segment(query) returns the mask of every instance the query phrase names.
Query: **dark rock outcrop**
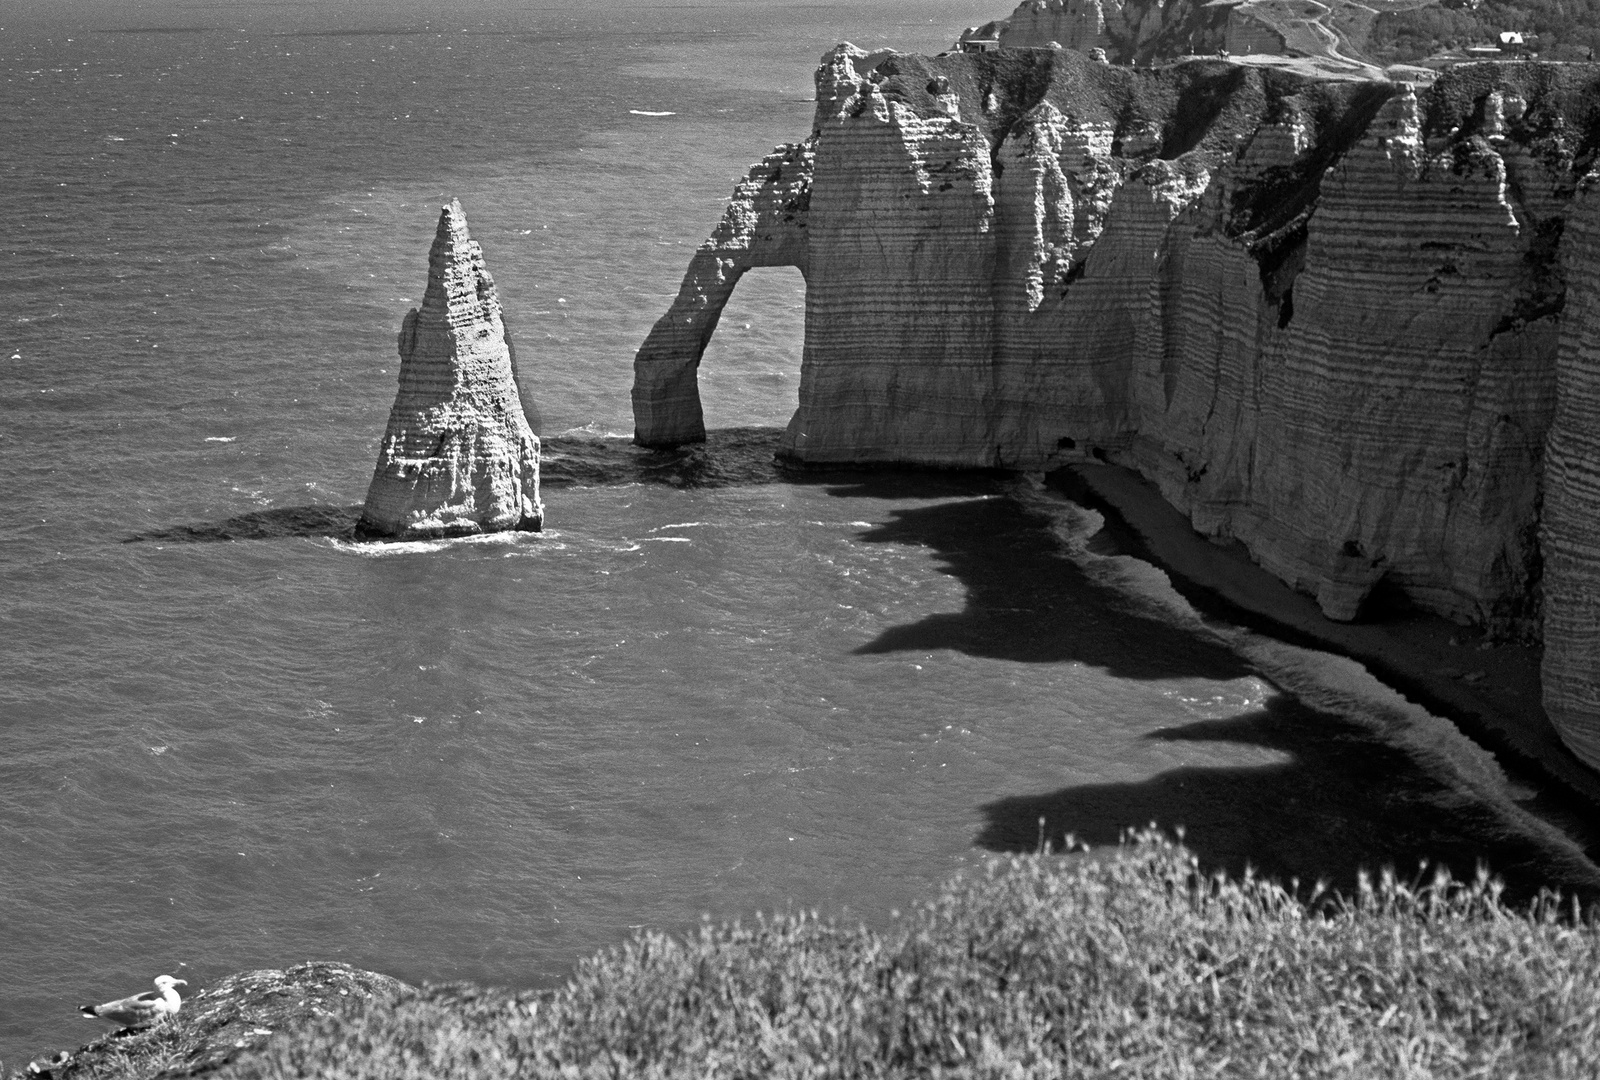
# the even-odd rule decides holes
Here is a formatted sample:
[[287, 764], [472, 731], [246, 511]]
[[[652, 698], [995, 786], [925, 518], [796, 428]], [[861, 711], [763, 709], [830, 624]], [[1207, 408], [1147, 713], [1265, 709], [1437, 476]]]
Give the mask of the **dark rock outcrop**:
[[539, 442], [525, 417], [500, 305], [479, 244], [471, 239], [459, 201], [444, 206], [429, 257], [429, 277], [422, 306], [406, 315], [399, 337], [400, 383], [356, 535], [360, 538], [422, 539], [511, 530], [539, 531], [544, 513], [539, 494]]

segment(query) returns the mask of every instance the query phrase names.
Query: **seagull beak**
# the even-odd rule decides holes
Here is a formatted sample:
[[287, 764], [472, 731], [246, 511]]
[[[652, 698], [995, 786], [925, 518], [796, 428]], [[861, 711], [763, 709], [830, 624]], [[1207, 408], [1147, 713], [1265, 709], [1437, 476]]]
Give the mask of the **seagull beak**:
[[187, 981], [183, 979], [174, 979], [174, 984], [181, 984], [187, 986]]

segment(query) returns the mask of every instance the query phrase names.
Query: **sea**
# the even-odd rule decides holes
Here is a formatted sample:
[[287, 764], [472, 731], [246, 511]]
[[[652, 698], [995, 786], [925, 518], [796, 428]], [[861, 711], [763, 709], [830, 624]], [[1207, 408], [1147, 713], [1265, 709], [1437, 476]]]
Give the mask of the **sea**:
[[[709, 441], [671, 453], [631, 445], [631, 359], [748, 164], [810, 131], [815, 63], [836, 42], [938, 52], [965, 27], [1006, 14], [1002, 0], [540, 4], [469, 0], [446, 6], [391, 0], [7, 0], [0, 9], [0, 1061], [8, 1070], [101, 1033], [75, 1007], [142, 990], [164, 972], [198, 992], [230, 972], [334, 959], [408, 980], [545, 988], [632, 933], [799, 909], [889, 929], [953, 875], [1016, 852], [1115, 845], [1126, 827], [1180, 828], [1206, 864], [1351, 883], [1358, 869], [1444, 856], [1469, 873], [1480, 857], [1533, 874], [1574, 856], [1572, 841], [1525, 811], [1526, 792], [1454, 727], [1341, 659], [1195, 611], [1094, 500], [1053, 478], [986, 473], [791, 470], [773, 461], [778, 434], [796, 405], [805, 287], [796, 270], [754, 270], [739, 286], [701, 368]], [[356, 543], [350, 538], [397, 385], [396, 331], [421, 294], [440, 204], [459, 197], [496, 282], [544, 440], [545, 532], [427, 543]]]

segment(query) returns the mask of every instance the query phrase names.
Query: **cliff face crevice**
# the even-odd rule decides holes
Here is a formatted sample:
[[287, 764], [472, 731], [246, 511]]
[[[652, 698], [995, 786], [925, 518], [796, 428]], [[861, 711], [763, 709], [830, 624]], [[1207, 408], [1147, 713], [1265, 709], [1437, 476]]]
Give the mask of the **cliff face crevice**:
[[444, 206], [429, 257], [429, 277], [422, 305], [405, 316], [399, 336], [400, 387], [391, 412], [357, 532], [360, 538], [418, 539], [518, 529], [538, 531], [544, 514], [539, 495], [539, 441], [529, 426], [497, 295], [478, 243], [472, 240], [459, 201]]
[[[1204, 534], [1241, 541], [1261, 565], [1315, 598], [1330, 618], [1355, 619], [1375, 589], [1499, 634], [1545, 635], [1552, 664], [1573, 674], [1565, 697], [1600, 718], [1600, 671], [1576, 659], [1597, 652], [1599, 610], [1552, 597], [1553, 580], [1579, 580], [1599, 555], [1577, 529], [1597, 452], [1583, 423], [1585, 296], [1595, 288], [1589, 217], [1573, 218], [1573, 191], [1600, 141], [1600, 81], [1584, 67], [1512, 63], [1457, 67], [1422, 92], [1404, 83], [1329, 80], [1208, 60], [1152, 70], [1116, 68], [1058, 49], [911, 58], [840, 47], [823, 60], [809, 157], [807, 227], [761, 248], [807, 268], [806, 337], [798, 407], [782, 450], [799, 463], [880, 462], [1042, 469], [1096, 457], [1137, 468]], [[686, 409], [650, 381], [670, 363], [651, 337], [639, 359], [645, 408]], [[1563, 457], [1545, 473], [1546, 438]], [[697, 358], [703, 336], [670, 355]], [[1553, 428], [1559, 384], [1567, 423]], [[714, 326], [715, 299], [697, 327]]]

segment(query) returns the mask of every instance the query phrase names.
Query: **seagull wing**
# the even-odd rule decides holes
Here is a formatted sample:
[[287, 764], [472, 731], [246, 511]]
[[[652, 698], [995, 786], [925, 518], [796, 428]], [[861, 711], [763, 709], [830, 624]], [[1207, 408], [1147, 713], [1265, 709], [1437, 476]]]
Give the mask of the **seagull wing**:
[[172, 1011], [161, 992], [150, 991], [95, 1006], [82, 1006], [79, 1011], [86, 1017], [102, 1019], [123, 1026], [138, 1026], [151, 1023]]

